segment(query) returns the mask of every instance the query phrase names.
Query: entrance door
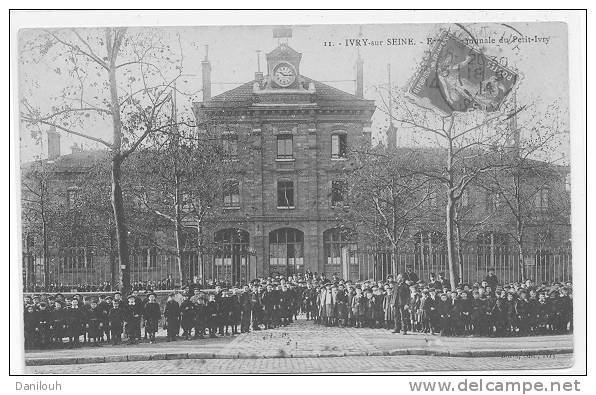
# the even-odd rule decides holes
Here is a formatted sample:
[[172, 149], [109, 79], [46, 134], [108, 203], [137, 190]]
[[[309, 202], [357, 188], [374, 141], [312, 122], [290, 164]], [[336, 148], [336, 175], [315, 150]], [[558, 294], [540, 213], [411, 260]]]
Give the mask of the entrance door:
[[214, 258], [214, 278], [235, 284], [244, 280], [248, 281], [247, 261], [249, 242], [249, 233], [239, 229], [225, 229], [215, 233], [215, 242], [217, 246], [217, 251]]
[[299, 230], [291, 228], [283, 228], [270, 232], [269, 237], [269, 263], [270, 267], [269, 272], [273, 274], [277, 273], [286, 276], [290, 276], [304, 271], [304, 234]]

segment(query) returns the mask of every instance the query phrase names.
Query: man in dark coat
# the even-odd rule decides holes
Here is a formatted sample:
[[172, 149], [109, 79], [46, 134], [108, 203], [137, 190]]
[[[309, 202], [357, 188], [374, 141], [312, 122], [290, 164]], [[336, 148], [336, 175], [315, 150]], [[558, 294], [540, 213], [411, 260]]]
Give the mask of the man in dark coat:
[[493, 269], [489, 269], [488, 273], [484, 280], [493, 290], [495, 290], [498, 284], [498, 279], [496, 275], [495, 274]]
[[409, 263], [406, 267], [406, 271], [403, 276], [405, 281], [410, 283], [408, 285], [418, 284], [419, 279], [418, 275], [413, 271], [413, 266]]
[[180, 326], [180, 306], [175, 299], [175, 293], [170, 293], [165, 307], [164, 309], [165, 329], [167, 329], [167, 341], [175, 341], [179, 334]]
[[410, 287], [406, 284], [402, 275], [397, 275], [397, 284], [394, 285], [392, 296], [391, 305], [394, 310], [394, 324], [395, 322], [393, 333], [397, 333], [401, 330], [402, 334], [406, 335], [406, 327], [408, 318], [408, 313], [407, 309], [410, 302]]

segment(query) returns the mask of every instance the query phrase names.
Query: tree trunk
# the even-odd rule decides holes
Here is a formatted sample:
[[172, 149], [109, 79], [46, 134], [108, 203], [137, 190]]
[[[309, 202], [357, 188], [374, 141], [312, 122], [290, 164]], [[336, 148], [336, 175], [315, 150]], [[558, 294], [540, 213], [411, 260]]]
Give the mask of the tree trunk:
[[453, 184], [453, 141], [450, 136], [448, 139], [447, 156], [447, 166], [446, 168], [448, 176], [448, 181], [446, 185], [447, 189], [446, 221], [446, 234], [448, 266], [450, 279], [450, 284], [452, 289], [455, 289], [457, 285], [455, 267], [455, 261], [454, 228], [456, 217], [455, 200]]
[[197, 219], [197, 241], [198, 263], [198, 276], [202, 285], [205, 283], [204, 273], [203, 250], [203, 236], [202, 221], [199, 216]]
[[527, 279], [527, 275], [526, 271], [525, 262], [524, 249], [523, 251], [524, 242], [523, 238], [524, 234], [524, 228], [522, 220], [518, 219], [517, 224], [517, 234], [519, 261], [521, 281], [525, 281]]
[[48, 243], [47, 229], [47, 225], [45, 217], [45, 211], [42, 207], [42, 248], [43, 270], [43, 276], [44, 286], [47, 291], [50, 283], [50, 261]]
[[182, 238], [181, 210], [180, 193], [180, 179], [175, 166], [174, 170], [175, 174], [175, 208], [174, 206], [175, 214], [175, 228], [176, 250], [176, 255], [177, 263], [181, 285], [184, 286], [187, 280], [186, 275], [186, 271], [183, 263], [182, 256], [182, 251], [183, 247]]
[[[458, 271], [459, 283], [463, 282], [464, 268], [464, 263], [462, 250], [461, 243], [461, 231], [459, 221], [456, 221], [455, 231], [456, 233], [456, 247], [458, 255]], [[457, 217], [457, 213], [456, 211], [456, 215]]]
[[122, 145], [122, 130], [119, 98], [118, 95], [118, 87], [116, 79], [116, 57], [119, 50], [120, 43], [115, 38], [112, 42], [112, 36], [109, 27], [106, 31], [106, 41], [108, 44], [109, 65], [108, 72], [109, 76], [110, 98], [110, 103], [113, 126], [112, 165], [111, 173], [112, 181], [111, 202], [113, 210], [116, 232], [116, 238], [118, 249], [118, 259], [120, 267], [119, 285], [119, 289], [123, 296], [128, 294], [130, 290], [130, 272], [128, 250], [128, 233], [125, 221], [125, 214], [121, 186], [121, 164], [123, 159], [121, 151]]
[[114, 214], [116, 233], [116, 239], [118, 250], [118, 261], [120, 266], [119, 285], [119, 290], [123, 296], [128, 294], [130, 290], [130, 268], [128, 263], [129, 259], [128, 252], [128, 234], [125, 222], [125, 216], [122, 195], [121, 184], [121, 169], [120, 156], [116, 155], [112, 160], [112, 187], [111, 202]]
[[453, 191], [450, 188], [448, 195], [447, 205], [446, 210], [446, 237], [447, 245], [448, 265], [450, 280], [451, 289], [455, 289], [457, 284], [456, 280], [455, 261], [456, 260], [455, 255], [456, 254], [454, 242], [454, 220], [455, 212]]
[[393, 243], [392, 244], [391, 258], [392, 272], [392, 273], [395, 279], [398, 274], [399, 276], [399, 271], [397, 259], [397, 244]]

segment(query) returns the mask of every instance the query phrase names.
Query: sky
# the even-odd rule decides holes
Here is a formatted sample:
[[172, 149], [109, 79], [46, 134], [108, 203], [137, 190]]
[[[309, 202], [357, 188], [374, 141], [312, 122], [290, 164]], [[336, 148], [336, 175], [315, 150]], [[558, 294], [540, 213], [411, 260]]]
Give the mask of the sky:
[[[355, 63], [358, 50], [364, 61], [364, 97], [381, 103], [378, 87], [386, 87], [388, 83], [387, 65], [390, 65], [392, 86], [406, 89], [420, 66], [425, 53], [430, 49], [429, 39], [437, 37], [441, 28], [448, 28], [463, 34], [462, 27], [475, 37], [484, 41], [494, 38], [496, 43], [479, 44], [486, 54], [503, 58], [509, 68], [516, 70], [521, 76], [517, 91], [517, 106], [532, 102], [539, 111], [559, 101], [563, 127], [568, 129], [568, 83], [567, 32], [565, 23], [545, 22], [541, 23], [517, 23], [506, 26], [499, 24], [467, 24], [462, 26], [429, 24], [353, 25], [304, 25], [292, 26], [292, 37], [288, 39], [288, 44], [303, 55], [300, 67], [301, 74], [350, 93], [355, 91]], [[266, 68], [265, 54], [279, 45], [272, 33], [275, 26], [210, 26], [206, 27], [164, 27], [171, 37], [180, 34], [184, 58], [184, 72], [190, 75], [178, 87], [191, 93], [201, 88], [201, 62], [205, 56], [205, 45], [210, 46], [208, 55], [212, 68], [212, 96], [216, 95], [253, 79], [257, 66], [257, 51], [261, 51], [260, 60], [262, 71]], [[48, 59], [38, 64], [19, 64], [19, 89], [21, 97], [26, 96], [43, 108], [49, 108], [49, 97], [56, 95], [64, 84], [64, 76], [55, 73], [56, 68], [65, 67], [62, 59]], [[21, 161], [27, 161], [47, 155], [46, 143], [42, 140], [41, 144], [31, 138], [29, 129], [21, 128]], [[83, 144], [86, 149], [97, 148], [91, 141], [62, 133], [61, 147], [62, 153], [69, 153], [73, 143]], [[386, 115], [378, 110], [373, 119], [373, 138], [377, 141], [385, 139], [381, 131], [386, 127]], [[109, 124], [96, 124], [89, 133], [108, 140], [111, 132]], [[199, 93], [191, 97], [178, 97], [178, 105], [187, 109], [192, 101], [202, 101]], [[362, 38], [384, 44], [361, 46], [349, 45], [349, 39]], [[38, 32], [32, 30], [22, 30], [19, 34], [20, 47]], [[414, 137], [404, 132], [399, 143], [406, 145], [412, 142]], [[498, 42], [501, 37], [510, 38], [517, 37], [515, 43]], [[401, 45], [387, 45], [387, 39], [400, 39]], [[560, 149], [565, 157], [569, 149], [567, 141]]]

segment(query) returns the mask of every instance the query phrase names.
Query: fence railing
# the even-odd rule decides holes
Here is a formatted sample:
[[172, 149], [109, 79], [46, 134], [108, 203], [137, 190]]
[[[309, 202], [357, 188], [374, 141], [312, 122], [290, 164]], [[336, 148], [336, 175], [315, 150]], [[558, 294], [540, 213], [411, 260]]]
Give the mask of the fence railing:
[[[117, 288], [119, 268], [116, 257], [109, 254], [89, 254], [80, 259], [73, 259], [71, 255], [52, 254], [45, 265], [42, 257], [23, 254], [23, 278], [26, 291], [53, 290], [65, 292], [70, 290], [87, 291], [109, 291]], [[475, 251], [466, 251], [457, 257], [456, 272], [463, 282], [471, 283], [482, 280], [490, 269], [494, 270], [500, 282], [507, 283], [529, 279], [537, 282], [572, 281], [572, 255], [568, 249], [526, 251], [522, 256], [518, 253], [486, 253]], [[413, 252], [394, 252], [382, 250], [358, 249], [350, 251], [338, 260], [333, 260], [323, 266], [326, 276], [336, 274], [350, 280], [385, 279], [389, 274], [403, 273], [407, 266], [411, 266], [420, 279], [427, 280], [431, 273], [445, 272], [447, 278], [449, 271], [446, 252], [427, 253]], [[240, 283], [271, 274], [262, 272], [257, 266], [257, 257], [252, 254], [242, 253], [223, 258], [210, 255], [201, 256], [195, 252], [189, 252], [182, 255], [182, 273], [186, 279], [198, 278], [202, 281], [217, 280], [232, 284]], [[130, 275], [133, 288], [171, 289], [181, 285], [181, 272], [175, 255], [156, 253], [130, 256]], [[303, 270], [317, 271], [302, 265]], [[285, 272], [275, 266], [276, 272]], [[267, 270], [272, 268], [266, 265]]]
[[[475, 251], [467, 251], [460, 254], [456, 257], [455, 271], [458, 278], [465, 283], [471, 283], [482, 281], [490, 269], [494, 271], [500, 283], [510, 283], [529, 279], [537, 283], [558, 281], [563, 282], [572, 281], [572, 255], [568, 249], [557, 249], [553, 250], [526, 251], [522, 254], [510, 252], [502, 252], [490, 253]], [[431, 273], [438, 274], [443, 271], [448, 279], [449, 275], [448, 255], [444, 252], [431, 253], [403, 252], [394, 253], [390, 251], [355, 250], [350, 252], [349, 275], [350, 279], [384, 279], [389, 275], [404, 273], [407, 267], [411, 266], [414, 272], [423, 280], [428, 280]], [[335, 272], [342, 273], [341, 267], [337, 267]], [[326, 267], [327, 272], [331, 271]]]

